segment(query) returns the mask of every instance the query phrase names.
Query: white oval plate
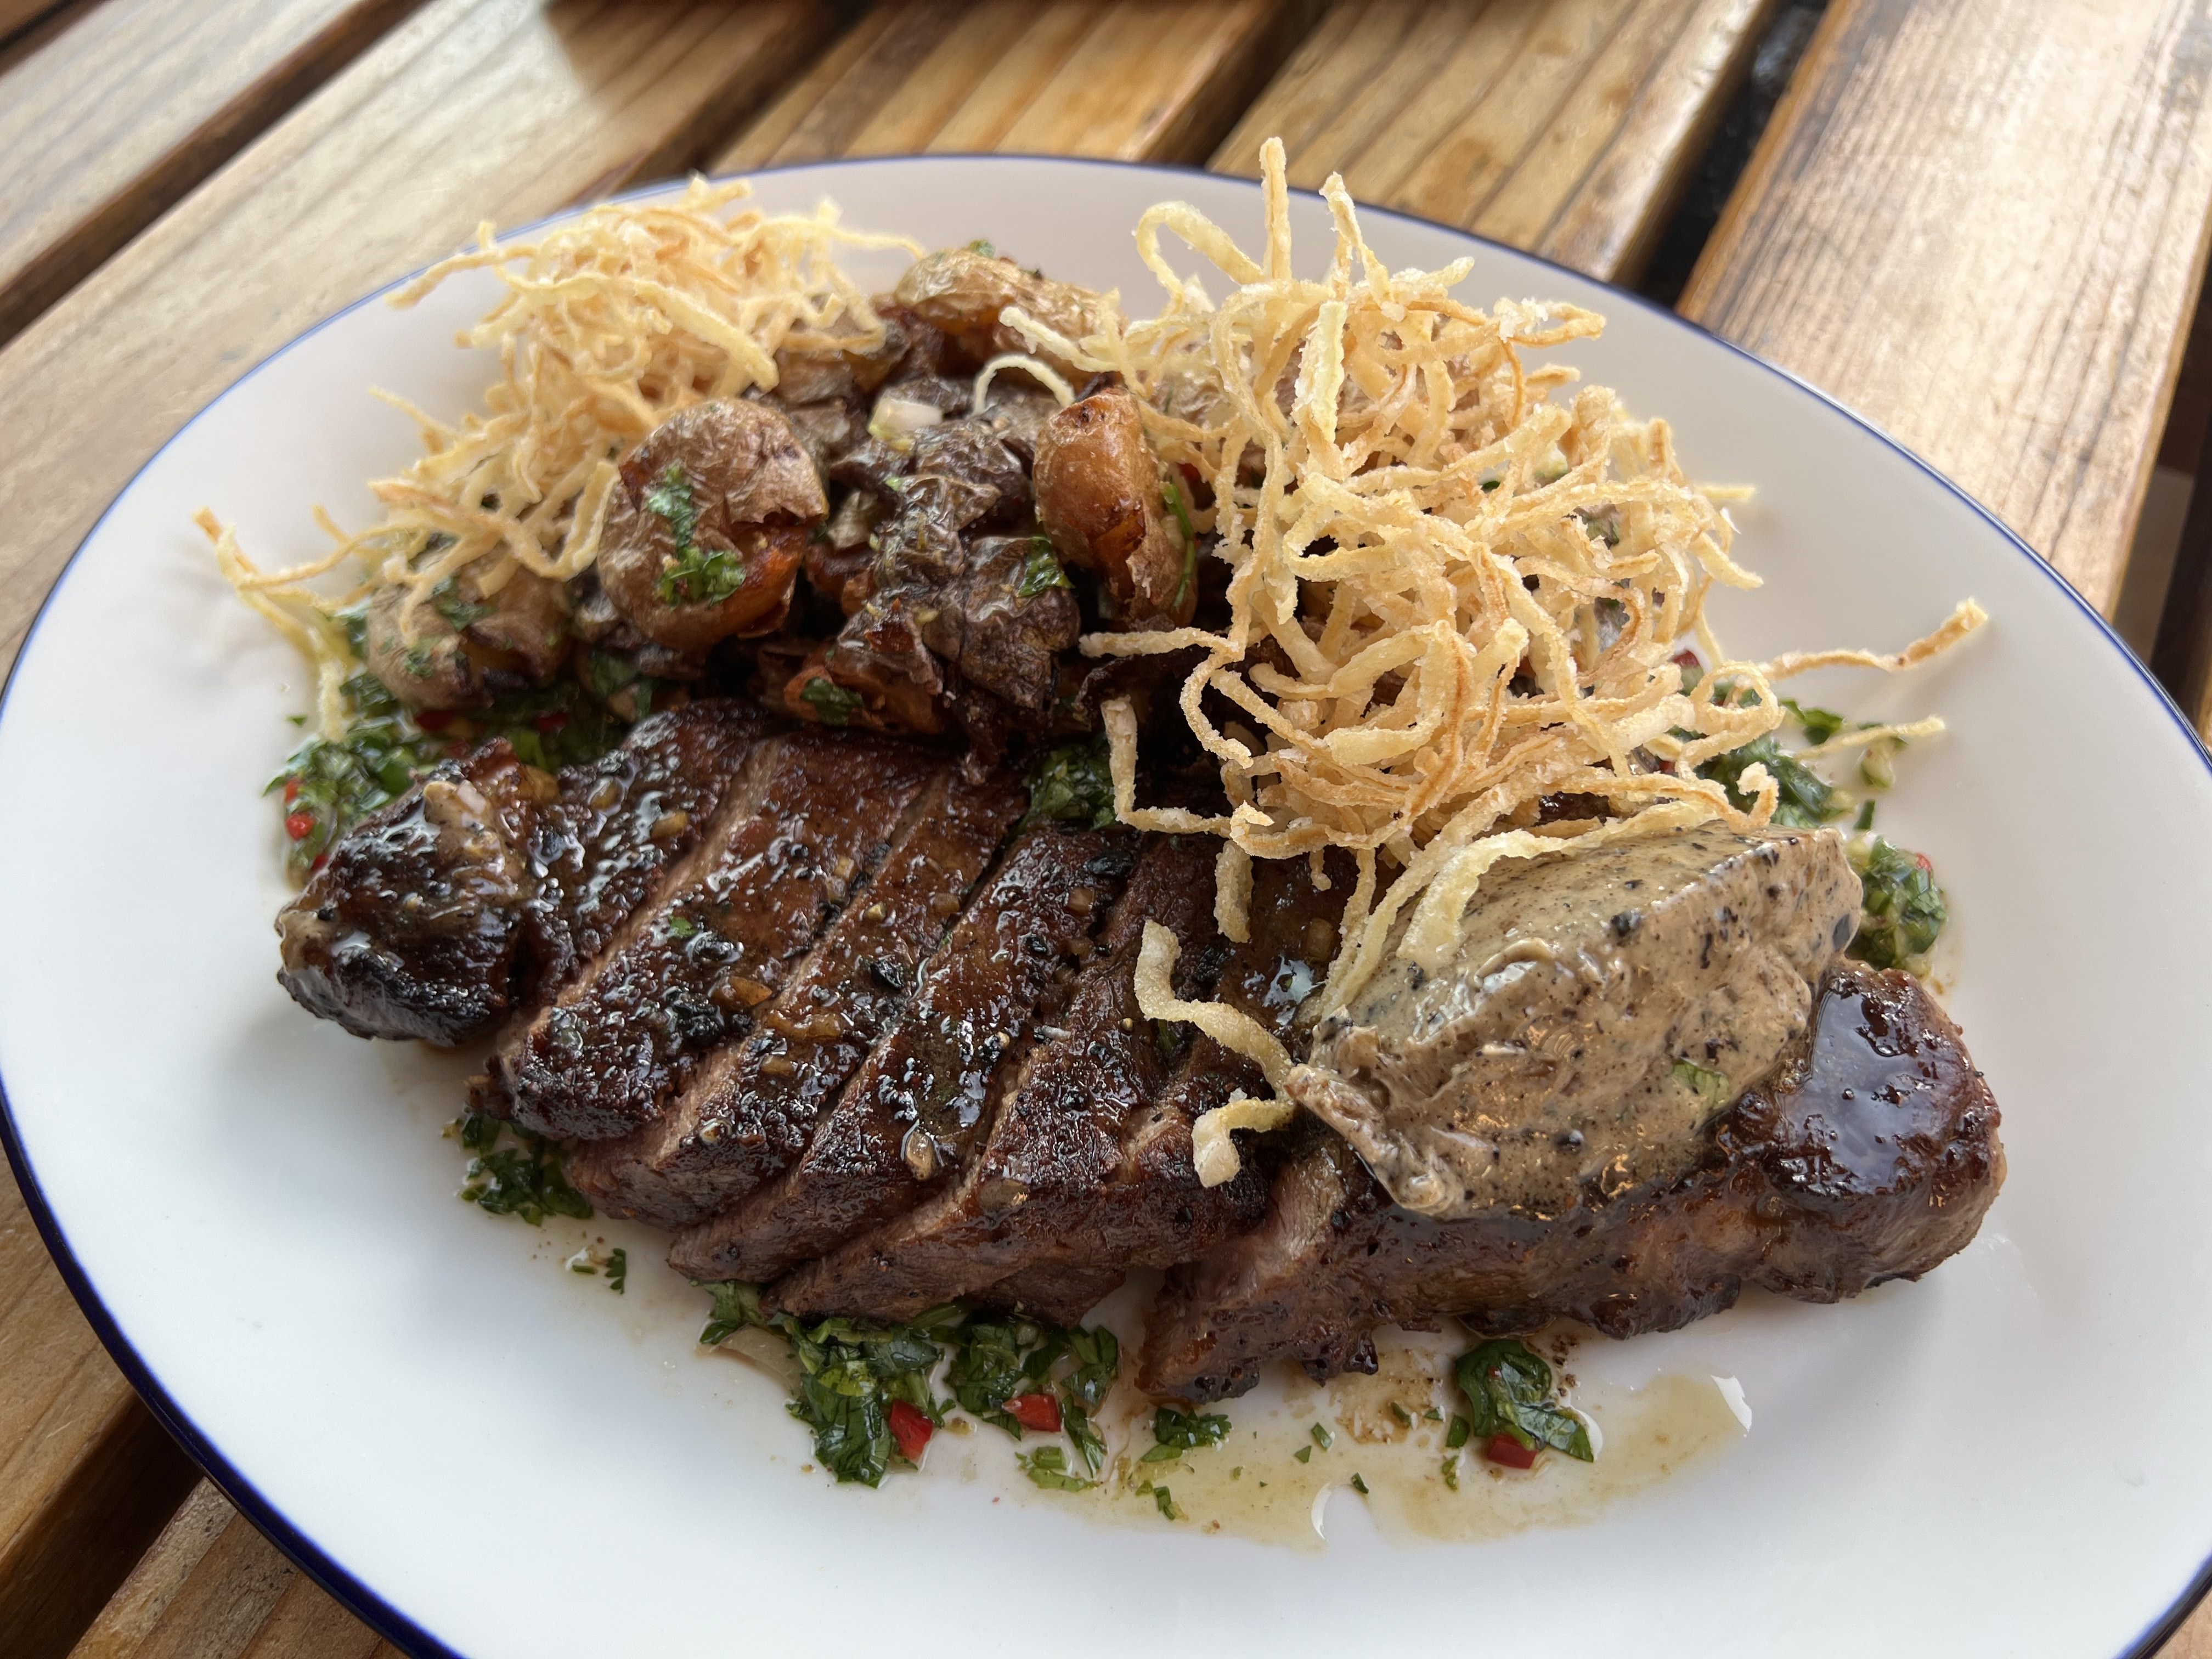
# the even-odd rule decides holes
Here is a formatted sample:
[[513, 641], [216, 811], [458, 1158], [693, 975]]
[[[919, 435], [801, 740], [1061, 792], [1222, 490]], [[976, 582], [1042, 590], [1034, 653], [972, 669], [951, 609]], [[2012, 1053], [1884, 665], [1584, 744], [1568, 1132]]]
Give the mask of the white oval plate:
[[[365, 393], [374, 382], [450, 416], [472, 407], [491, 371], [451, 340], [489, 302], [491, 278], [457, 280], [412, 313], [364, 301], [279, 351], [193, 419], [133, 481], [79, 550], [16, 667], [0, 722], [0, 1041], [10, 1155], [54, 1253], [118, 1361], [233, 1497], [317, 1577], [399, 1643], [422, 1654], [687, 1656], [852, 1645], [963, 1655], [1000, 1635], [1068, 1654], [1164, 1650], [1530, 1652], [1532, 1644], [1645, 1655], [2112, 1655], [2146, 1651], [2186, 1607], [2212, 1549], [2211, 1231], [2204, 1224], [2212, 774], [2185, 723], [2113, 636], [2020, 542], [1910, 454], [1787, 377], [1637, 300], [1453, 230], [1370, 211], [1370, 240], [1393, 266], [1474, 257], [1469, 297], [1561, 295], [1607, 313], [1608, 332], [1571, 356], [1642, 411], [1669, 415], [1694, 475], [1758, 485], [1740, 549], [1769, 586], [1721, 608], [1737, 648], [1903, 644], [1972, 593], [1996, 619], [1966, 650], [1908, 678], [1831, 676], [1803, 691], [1866, 718], [1940, 709], [1953, 734], [1913, 751], [1881, 828], [1934, 856], [1952, 896], [1951, 1003], [2002, 1103], [2010, 1178], [1975, 1243], [1927, 1279], [1825, 1309], [1761, 1298], [1681, 1334], [1626, 1346], [1639, 1370], [1684, 1355], [1741, 1378], [1756, 1425], [1741, 1445], [1585, 1524], [1477, 1546], [1389, 1546], [1355, 1518], [1319, 1558], [1164, 1526], [1111, 1528], [994, 1478], [897, 1478], [876, 1493], [801, 1472], [805, 1441], [762, 1378], [692, 1348], [703, 1304], [630, 1231], [630, 1294], [559, 1271], [580, 1229], [538, 1234], [457, 1203], [452, 1067], [307, 1018], [275, 984], [278, 831], [258, 788], [293, 741], [301, 665], [218, 581], [190, 514], [211, 505], [268, 561], [314, 547], [313, 503], [358, 522], [373, 511], [362, 483], [414, 453], [411, 423]], [[1201, 173], [1038, 159], [915, 158], [794, 169], [761, 179], [765, 204], [799, 209], [831, 194], [853, 222], [945, 246], [987, 236], [1021, 258], [1151, 303], [1129, 232], [1146, 204], [1179, 195], [1257, 243], [1255, 187]], [[1326, 263], [1326, 215], [1305, 195], [1293, 201], [1302, 264]]]

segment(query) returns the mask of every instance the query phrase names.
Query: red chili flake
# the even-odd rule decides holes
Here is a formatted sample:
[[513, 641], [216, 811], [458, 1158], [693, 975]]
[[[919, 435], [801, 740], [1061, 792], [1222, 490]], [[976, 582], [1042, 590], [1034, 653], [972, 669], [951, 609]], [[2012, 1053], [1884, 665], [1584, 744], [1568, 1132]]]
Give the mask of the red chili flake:
[[1671, 659], [1674, 664], [1686, 669], [1693, 667], [1702, 669], [1703, 665], [1700, 659], [1695, 651], [1686, 648], [1674, 655]]
[[283, 793], [283, 802], [288, 809], [296, 801], [300, 788], [299, 780], [295, 778], [288, 778], [285, 781]]
[[891, 1401], [888, 1412], [888, 1426], [902, 1455], [910, 1462], [919, 1463], [923, 1451], [934, 1431], [934, 1425], [927, 1415], [910, 1402], [903, 1400]]
[[1053, 1395], [1042, 1392], [1035, 1392], [1012, 1397], [1005, 1403], [1006, 1413], [1025, 1427], [1045, 1432], [1057, 1432], [1063, 1427], [1060, 1403]]
[[1933, 871], [1932, 862], [1925, 854], [1916, 853], [1914, 856], [1916, 863], [1922, 872], [1932, 875]]
[[1487, 1460], [1509, 1467], [1524, 1470], [1532, 1468], [1536, 1457], [1535, 1449], [1523, 1446], [1510, 1435], [1500, 1433], [1492, 1436], [1485, 1446], [1484, 1452]]
[[296, 842], [305, 840], [313, 832], [317, 823], [316, 816], [311, 811], [301, 811], [289, 813], [285, 820], [285, 828], [289, 837]]
[[555, 709], [542, 713], [534, 717], [533, 725], [539, 732], [550, 734], [560, 732], [568, 722], [571, 715], [565, 710]]
[[423, 731], [433, 733], [445, 730], [455, 717], [451, 710], [430, 708], [417, 711], [415, 716], [416, 724]]
[[326, 852], [317, 855], [311, 863], [311, 872], [319, 872], [328, 862], [329, 855]]

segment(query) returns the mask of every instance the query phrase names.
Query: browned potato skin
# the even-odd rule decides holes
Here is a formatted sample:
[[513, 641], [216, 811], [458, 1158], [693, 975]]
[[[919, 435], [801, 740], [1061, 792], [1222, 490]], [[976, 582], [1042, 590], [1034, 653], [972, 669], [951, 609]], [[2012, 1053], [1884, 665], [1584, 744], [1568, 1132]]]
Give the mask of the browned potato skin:
[[[781, 622], [811, 529], [826, 517], [827, 503], [817, 469], [784, 415], [758, 401], [719, 400], [687, 409], [662, 424], [624, 461], [610, 508], [598, 565], [602, 586], [617, 610], [647, 639], [680, 651], [702, 652], [725, 638], [769, 631]], [[698, 516], [694, 544], [706, 551], [735, 550], [744, 568], [738, 590], [714, 603], [670, 605], [659, 593], [659, 577], [678, 557], [678, 547], [670, 522], [646, 505], [646, 492], [674, 464], [683, 465]]]
[[[1010, 259], [964, 249], [949, 249], [928, 255], [908, 269], [896, 289], [895, 299], [930, 325], [942, 331], [979, 361], [1006, 353], [1031, 353], [1031, 349], [1018, 333], [999, 320], [1005, 308], [1014, 306], [1068, 338], [1079, 339], [1094, 329], [1094, 296], [1087, 290], [1031, 274]], [[1080, 372], [1048, 352], [1032, 352], [1066, 376], [1078, 377]]]
[[1195, 583], [1188, 580], [1188, 551], [1180, 524], [1166, 507], [1161, 465], [1145, 434], [1136, 398], [1123, 387], [1112, 387], [1066, 406], [1048, 421], [1036, 448], [1034, 472], [1037, 517], [1064, 562], [1098, 574], [1111, 619], [1123, 628], [1184, 624], [1196, 604]]
[[453, 577], [453, 602], [472, 609], [489, 605], [490, 612], [459, 630], [434, 602], [427, 601], [415, 609], [415, 639], [405, 639], [399, 614], [405, 595], [400, 588], [384, 588], [370, 602], [365, 643], [367, 666], [408, 709], [464, 710], [485, 707], [503, 690], [544, 684], [554, 677], [566, 658], [570, 620], [562, 585], [520, 569], [489, 599], [481, 595], [471, 571], [464, 569]]

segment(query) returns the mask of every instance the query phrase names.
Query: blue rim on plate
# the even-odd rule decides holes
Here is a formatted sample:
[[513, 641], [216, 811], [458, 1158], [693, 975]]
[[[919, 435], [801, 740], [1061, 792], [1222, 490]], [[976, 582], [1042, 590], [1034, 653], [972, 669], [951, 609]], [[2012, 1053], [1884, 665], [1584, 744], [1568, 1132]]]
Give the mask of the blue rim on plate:
[[[122, 1332], [78, 1262], [41, 1191], [19, 1136], [3, 1077], [0, 1077], [0, 1143], [34, 1224], [72, 1295], [107, 1352], [153, 1414], [212, 1481], [297, 1567], [380, 1635], [418, 1659], [469, 1659], [423, 1629], [358, 1579], [264, 1497], [179, 1408]], [[1972, 511], [2060, 590], [2121, 657], [2184, 732], [2209, 771], [2212, 762], [2191, 722], [2100, 613], [2002, 520], [1953, 480], [1875, 423], [1807, 381], [1641, 295], [1504, 243], [1424, 216], [1360, 202], [1361, 214], [1439, 230], [1471, 245], [1492, 248], [1601, 288], [1615, 301], [1638, 309], [1760, 368], [1863, 429]], [[51, 607], [83, 551], [137, 480], [183, 434], [272, 363], [324, 330], [420, 276], [428, 264], [397, 278], [317, 322], [259, 360], [200, 408], [138, 468], [79, 542], [46, 593], [0, 687], [0, 720], [4, 720], [15, 676]], [[956, 152], [919, 155], [837, 158], [763, 168], [734, 177], [756, 177], [787, 171], [941, 164], [947, 161], [1034, 162], [1102, 167], [1258, 186], [1258, 181], [1227, 177], [1191, 166], [1025, 153]], [[2116, 1659], [2150, 1659], [2212, 1589], [2212, 1559], [2207, 1559], [2163, 1612]], [[618, 203], [664, 193], [675, 180], [660, 180], [606, 198]], [[516, 237], [581, 211], [572, 207], [528, 222], [507, 234]]]

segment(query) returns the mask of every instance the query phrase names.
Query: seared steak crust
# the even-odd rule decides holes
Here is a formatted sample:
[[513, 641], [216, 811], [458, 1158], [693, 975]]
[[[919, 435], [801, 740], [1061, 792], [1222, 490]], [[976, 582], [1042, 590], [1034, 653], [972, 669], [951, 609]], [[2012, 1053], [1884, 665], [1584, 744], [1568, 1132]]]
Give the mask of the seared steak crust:
[[1219, 967], [1212, 915], [1212, 851], [1195, 837], [1156, 837], [1150, 841], [1100, 940], [1100, 950], [1074, 986], [1056, 1031], [1036, 1043], [1003, 1099], [978, 1155], [967, 1161], [951, 1182], [908, 1212], [847, 1243], [769, 1289], [769, 1303], [803, 1314], [826, 1309], [896, 1322], [951, 1298], [984, 1290], [1044, 1255], [1064, 1230], [1084, 1220], [1117, 1167], [1122, 1127], [1161, 1091], [1168, 1068], [1158, 1034], [1137, 1006], [1133, 975], [1145, 928], [1152, 921], [1170, 928], [1183, 944], [1180, 967], [1194, 970], [1182, 994], [1205, 993], [1206, 966]]
[[801, 732], [778, 740], [757, 775], [673, 880], [594, 966], [502, 1044], [491, 1066], [492, 1087], [504, 1096], [500, 1114], [538, 1132], [590, 1139], [620, 1135], [651, 1120], [705, 1054], [750, 1028], [752, 1006], [775, 992], [849, 892], [872, 872], [908, 807], [941, 762], [924, 750], [863, 737]]
[[403, 796], [355, 826], [332, 847], [327, 862], [277, 918], [283, 958], [279, 980], [301, 1004], [357, 1035], [456, 1045], [485, 1035], [516, 1010], [528, 1008], [599, 956], [672, 863], [686, 856], [757, 741], [774, 724], [751, 702], [712, 699], [642, 720], [619, 750], [552, 779], [519, 763], [504, 740], [489, 742], [464, 761], [443, 763]]
[[911, 1006], [880, 1042], [818, 1127], [805, 1154], [779, 1178], [721, 1216], [678, 1235], [670, 1263], [696, 1279], [765, 1281], [910, 1206], [961, 1166], [989, 1127], [997, 1099], [1040, 1026], [1055, 1018], [1069, 982], [1135, 860], [1136, 837], [1124, 828], [1073, 831], [1046, 824], [1024, 833], [922, 969]]
[[572, 1182], [610, 1213], [675, 1228], [706, 1219], [783, 1171], [805, 1149], [817, 1121], [908, 1001], [923, 960], [935, 946], [1027, 802], [1019, 779], [1000, 773], [975, 783], [946, 775], [918, 799], [904, 832], [871, 883], [854, 896], [805, 963], [758, 1012], [751, 1036], [714, 1054], [659, 1119], [631, 1135], [579, 1147], [568, 1161]]
[[1431, 1221], [1393, 1205], [1340, 1138], [1314, 1123], [1273, 1182], [1267, 1218], [1259, 1229], [1170, 1273], [1148, 1326], [1139, 1381], [1149, 1391], [1207, 1401], [1245, 1391], [1271, 1358], [1292, 1358], [1318, 1377], [1373, 1364], [1365, 1334], [1379, 1325], [1458, 1316], [1481, 1331], [1503, 1334], [1570, 1316], [1615, 1337], [1675, 1328], [1731, 1305], [1747, 1284], [1812, 1301], [1833, 1301], [1893, 1278], [1917, 1278], [1972, 1238], [2002, 1177], [1996, 1104], [1949, 1021], [1915, 979], [1845, 963], [1824, 981], [1808, 1042], [1773, 1080], [1748, 1092], [1713, 1124], [1703, 1162], [1677, 1180], [1650, 1183], [1551, 1219], [1510, 1212], [1462, 1221]]

